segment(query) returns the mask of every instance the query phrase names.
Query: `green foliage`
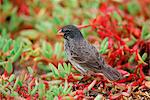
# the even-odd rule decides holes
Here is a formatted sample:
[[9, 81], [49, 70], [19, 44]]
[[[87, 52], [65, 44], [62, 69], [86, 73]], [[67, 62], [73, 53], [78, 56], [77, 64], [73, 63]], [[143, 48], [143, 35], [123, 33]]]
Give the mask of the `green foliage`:
[[[0, 51], [1, 49], [4, 54], [8, 52], [9, 54], [10, 55], [6, 56], [1, 55], [1, 58], [4, 58], [2, 59], [1, 60], [0, 65], [4, 67], [3, 68], [8, 72], [6, 73], [11, 73], [13, 69], [12, 63], [16, 61], [20, 56], [22, 51], [22, 47], [21, 44], [19, 48], [15, 48], [20, 44], [17, 45], [12, 43], [16, 41], [14, 40], [13, 40], [5, 36], [1, 37], [0, 38], [0, 45], [1, 43], [0, 47]], [[8, 61], [4, 61], [2, 60], [4, 59], [8, 58], [9, 58]], [[13, 49], [12, 48], [10, 52], [10, 48], [12, 45]]]
[[52, 46], [48, 43], [46, 41], [42, 41], [42, 45], [41, 50], [42, 55], [47, 58], [52, 58], [52, 55], [56, 55], [56, 59], [59, 59], [63, 57], [65, 55], [63, 53], [65, 52], [62, 52], [62, 47], [63, 49], [62, 44], [63, 43], [57, 43], [59, 42], [55, 43], [55, 45], [53, 49]]
[[132, 1], [128, 3], [127, 8], [128, 12], [133, 15], [135, 15], [139, 13], [141, 9], [140, 6], [136, 0], [130, 0]]
[[18, 97], [20, 95], [16, 92], [14, 91], [9, 95], [13, 97]]
[[60, 73], [60, 76], [63, 78], [65, 78], [65, 76], [70, 74], [71, 70], [71, 68], [72, 68], [70, 64], [67, 65], [66, 63], [63, 63], [63, 67], [59, 62], [58, 67], [58, 69]]
[[118, 25], [122, 25], [122, 18], [116, 11], [112, 13], [112, 17], [116, 20], [118, 21]]
[[63, 87], [61, 84], [60, 86], [54, 85], [55, 86], [50, 85], [50, 87], [48, 91], [46, 92], [46, 96], [47, 100], [52, 100], [57, 97], [60, 96], [66, 96], [66, 95], [71, 93], [72, 86], [70, 83], [70, 86], [66, 80]]
[[[17, 50], [14, 55], [10, 58], [12, 62], [15, 62], [21, 56], [21, 53], [22, 53], [22, 43], [18, 44], [18, 46], [16, 48], [14, 48], [14, 51]], [[19, 46], [18, 50], [16, 49]], [[14, 47], [15, 47], [15, 46]]]
[[17, 77], [14, 84], [13, 89], [14, 91], [16, 89], [19, 82], [19, 77]]
[[145, 61], [148, 56], [147, 52], [146, 54], [145, 52], [142, 56], [142, 60]]
[[102, 95], [98, 94], [95, 98], [94, 100], [102, 100]]
[[28, 38], [32, 40], [37, 39], [39, 35], [39, 32], [37, 30], [31, 29], [27, 29], [29, 30], [24, 30], [20, 32], [21, 35]]
[[132, 36], [130, 41], [126, 43], [129, 47], [133, 46], [137, 40], [136, 39], [134, 36]]
[[63, 55], [61, 53], [62, 49], [62, 45], [63, 44], [59, 43], [56, 42], [54, 47], [55, 49], [54, 48], [54, 53], [58, 59]]
[[133, 53], [128, 60], [128, 62], [131, 62], [129, 63], [134, 62], [134, 60], [136, 55], [137, 54]]
[[33, 74], [34, 71], [33, 70], [31, 67], [27, 67], [28, 70], [30, 74]]
[[42, 46], [41, 50], [42, 48], [41, 52], [43, 56], [47, 58], [51, 58], [53, 53], [53, 51], [51, 45], [49, 44], [45, 41], [43, 41], [42, 44]]
[[0, 24], [0, 29], [1, 31], [4, 27], [5, 28], [10, 31], [14, 31], [17, 30], [18, 26], [20, 25], [22, 21], [21, 17], [18, 17], [17, 14], [17, 9], [15, 6], [13, 9], [12, 5], [9, 0], [5, 0], [5, 2], [3, 2], [2, 6], [0, 6], [1, 11], [2, 9], [2, 14], [5, 14], [7, 18], [8, 19], [6, 23], [3, 23], [3, 25]]
[[15, 79], [15, 75], [13, 74], [9, 77], [8, 81], [11, 82]]
[[106, 38], [101, 42], [100, 51], [98, 51], [102, 54], [106, 53], [107, 52], [108, 44], [108, 38]]
[[37, 92], [38, 88], [38, 85], [36, 85], [32, 90], [30, 94], [33, 95]]
[[71, 73], [71, 68], [72, 68], [70, 64], [67, 65], [66, 63], [63, 63], [63, 65], [59, 63], [58, 66], [58, 70], [53, 64], [49, 64], [49, 67], [52, 72], [54, 77], [57, 78], [61, 78], [59, 77], [64, 78]]
[[7, 41], [6, 42], [2, 50], [3, 50], [4, 53], [6, 53], [9, 49], [12, 43], [12, 40], [10, 39]]
[[55, 78], [59, 78], [59, 73], [57, 69], [53, 64], [49, 64], [49, 67], [53, 74]]
[[49, 21], [40, 21], [39, 23], [35, 24], [35, 28], [39, 31], [44, 33], [48, 31], [50, 29], [52, 29], [52, 23]]
[[149, 20], [147, 21], [143, 24], [142, 31], [142, 33], [141, 38], [145, 40], [149, 40], [150, 38], [150, 21]]
[[6, 65], [3, 65], [4, 69], [8, 72], [6, 73], [11, 73], [13, 69], [12, 63], [11, 62], [7, 62]]
[[[23, 4], [14, 4], [15, 0], [2, 0], [0, 7], [0, 65], [1, 69], [0, 73], [2, 73], [0, 79], [0, 92], [1, 96], [7, 98], [11, 98], [15, 97], [14, 99], [20, 97], [19, 99], [35, 99], [33, 97], [38, 97], [36, 99], [40, 99], [55, 100], [60, 98], [64, 100], [69, 99], [70, 95], [74, 99], [78, 97], [77, 93], [79, 88], [79, 92], [82, 91], [80, 88], [84, 90], [84, 96], [88, 98], [91, 88], [95, 93], [93, 86], [88, 86], [92, 79], [88, 79], [87, 81], [82, 84], [86, 86], [75, 88], [72, 88], [72, 84], [80, 84], [84, 76], [80, 75], [76, 75], [75, 71], [69, 63], [64, 63], [66, 59], [66, 56], [64, 52], [63, 47], [62, 39], [57, 38], [56, 33], [62, 26], [70, 24], [81, 25], [93, 25], [92, 22], [100, 16], [105, 16], [105, 12], [103, 13], [99, 10], [102, 2], [106, 2], [103, 6], [109, 12], [106, 12], [111, 17], [108, 21], [110, 25], [114, 20], [118, 22], [117, 26], [121, 25], [121, 31], [116, 30], [119, 34], [113, 34], [120, 36], [121, 39], [126, 40], [131, 40], [125, 43], [125, 49], [134, 49], [133, 46], [139, 41], [143, 40], [145, 44], [150, 38], [150, 28], [148, 17], [150, 16], [145, 14], [143, 17], [141, 12], [143, 10], [137, 0], [127, 1], [127, 5], [122, 4], [123, 0], [116, 0], [112, 2], [107, 3], [107, 0], [54, 0], [44, 0], [44, 3], [40, 0], [27, 0], [20, 2]], [[122, 64], [127, 63], [135, 65], [136, 59], [136, 53], [130, 54], [130, 53], [122, 51], [124, 58]], [[132, 36], [132, 32], [130, 34], [126, 28], [126, 24], [128, 27], [129, 21], [134, 26], [130, 28], [133, 32], [135, 27], [141, 30], [141, 25], [142, 27], [141, 38], [137, 38]], [[99, 52], [102, 54], [111, 54], [108, 49], [108, 38], [104, 38], [100, 43], [100, 48]], [[94, 30], [94, 28], [88, 27], [88, 28], [80, 29], [86, 39], [90, 35], [97, 36], [97, 31], [99, 30]], [[143, 18], [142, 22], [145, 22], [137, 25], [129, 16], [135, 17], [136, 15], [135, 19], [140, 17], [138, 15]], [[140, 63], [147, 62], [148, 54], [149, 53], [145, 52], [141, 56]], [[94, 100], [98, 100], [103, 99], [103, 94], [98, 94]], [[112, 41], [116, 47], [111, 49], [111, 52], [116, 51], [118, 45], [117, 45], [116, 41]], [[111, 83], [103, 81], [107, 91], [107, 86]], [[28, 10], [30, 14], [28, 15], [24, 14], [24, 10]], [[115, 88], [109, 86], [110, 90], [114, 89], [115, 90], [118, 84], [115, 84]], [[117, 6], [117, 7], [113, 6], [114, 2]], [[137, 47], [139, 52], [141, 48]], [[22, 94], [29, 95], [26, 97]], [[124, 97], [122, 93], [120, 97]], [[118, 6], [121, 10], [121, 11], [117, 8]], [[142, 82], [139, 86], [144, 84]], [[110, 10], [113, 13], [109, 13]], [[115, 37], [109, 37], [114, 39]], [[71, 76], [71, 82], [69, 79]], [[118, 89], [117, 92], [121, 92]], [[126, 55], [128, 56], [126, 60]], [[73, 78], [75, 80], [72, 82]], [[108, 4], [111, 3], [111, 6]], [[27, 8], [24, 6], [27, 5]], [[142, 20], [138, 20], [139, 22]], [[120, 49], [124, 50], [124, 48]], [[100, 82], [96, 82], [95, 84]], [[128, 82], [124, 84], [128, 84]], [[101, 90], [105, 92], [105, 90]], [[106, 25], [107, 27], [107, 20]]]
[[40, 100], [41, 99], [45, 96], [45, 84], [44, 83], [40, 83], [38, 87], [38, 92]]
[[12, 4], [8, 1], [10, 0], [5, 0], [4, 2], [3, 0], [3, 5], [0, 6], [0, 9], [4, 10], [2, 11], [6, 13], [10, 11], [9, 10], [12, 8]]

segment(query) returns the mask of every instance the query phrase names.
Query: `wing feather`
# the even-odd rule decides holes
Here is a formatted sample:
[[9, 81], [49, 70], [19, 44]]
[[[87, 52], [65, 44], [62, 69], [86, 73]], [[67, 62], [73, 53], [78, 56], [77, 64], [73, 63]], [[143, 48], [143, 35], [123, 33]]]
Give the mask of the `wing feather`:
[[73, 54], [71, 58], [71, 60], [72, 60], [77, 63], [83, 67], [89, 68], [89, 67], [91, 68], [92, 67], [96, 69], [99, 69], [99, 71], [102, 64], [103, 66], [104, 60], [103, 62], [103, 58], [101, 58], [96, 48], [90, 44], [86, 41], [80, 41], [83, 42], [79, 44], [74, 47], [71, 51]]

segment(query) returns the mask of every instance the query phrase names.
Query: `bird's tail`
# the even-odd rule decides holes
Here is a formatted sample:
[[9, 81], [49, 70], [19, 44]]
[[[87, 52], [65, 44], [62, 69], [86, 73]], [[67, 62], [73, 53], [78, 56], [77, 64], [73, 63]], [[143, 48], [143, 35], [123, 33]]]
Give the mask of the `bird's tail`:
[[101, 72], [102, 70], [102, 73], [105, 77], [111, 81], [116, 81], [122, 79], [122, 75], [115, 69], [111, 67], [108, 65], [104, 66], [103, 65]]

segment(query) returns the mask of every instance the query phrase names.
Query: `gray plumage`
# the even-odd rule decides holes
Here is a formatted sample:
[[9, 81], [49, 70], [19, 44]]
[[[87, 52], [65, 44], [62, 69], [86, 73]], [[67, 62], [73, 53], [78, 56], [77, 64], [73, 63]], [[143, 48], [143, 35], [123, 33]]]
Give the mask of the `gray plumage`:
[[67, 25], [61, 29], [61, 32], [64, 33], [64, 47], [68, 57], [68, 59], [75, 67], [81, 74], [87, 73], [87, 71], [91, 71], [95, 73], [101, 73], [110, 80], [113, 81], [118, 80], [122, 78], [121, 74], [115, 69], [106, 64], [104, 60], [100, 55], [95, 47], [87, 42], [83, 37], [79, 29], [73, 25]]

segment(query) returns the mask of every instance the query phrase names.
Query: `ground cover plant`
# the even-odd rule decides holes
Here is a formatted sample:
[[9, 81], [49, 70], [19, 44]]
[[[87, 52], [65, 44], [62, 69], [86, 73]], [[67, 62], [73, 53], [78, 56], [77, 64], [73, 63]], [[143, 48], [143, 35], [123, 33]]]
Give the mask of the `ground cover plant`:
[[[115, 99], [131, 100], [135, 99], [137, 100], [141, 99], [146, 100], [150, 99], [150, 0], [22, 0], [0, 0], [0, 99], [31, 100], [37, 99], [56, 100], [96, 100]], [[68, 61], [63, 48], [63, 39], [56, 36], [58, 30], [63, 26], [67, 25], [69, 24], [73, 24], [78, 26], [81, 30], [85, 38], [98, 49], [100, 54], [103, 56], [107, 63], [118, 70], [122, 74], [124, 78], [115, 82], [109, 82], [106, 78], [99, 74], [95, 77], [82, 76]]]

